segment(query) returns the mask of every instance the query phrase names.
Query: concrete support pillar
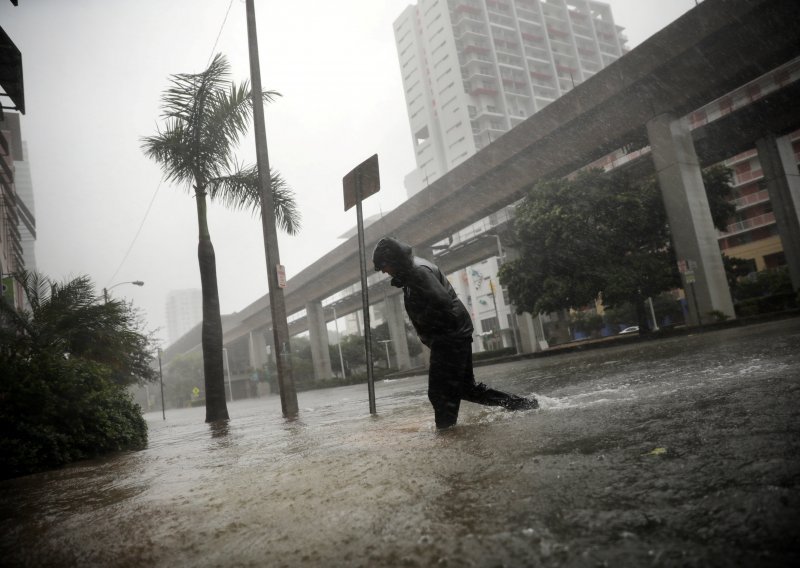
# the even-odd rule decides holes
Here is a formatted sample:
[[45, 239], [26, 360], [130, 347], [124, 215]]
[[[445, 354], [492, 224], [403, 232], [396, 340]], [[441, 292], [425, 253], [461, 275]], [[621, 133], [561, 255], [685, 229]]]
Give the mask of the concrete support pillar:
[[385, 303], [384, 312], [388, 326], [389, 336], [392, 342], [391, 345], [395, 354], [397, 367], [401, 370], [410, 369], [411, 365], [406, 332], [404, 315], [405, 311], [401, 294], [386, 295], [384, 302]]
[[314, 371], [314, 376], [316, 380], [323, 380], [332, 378], [333, 374], [330, 357], [327, 327], [324, 314], [324, 309], [319, 301], [306, 303], [306, 310], [309, 332], [312, 360]]
[[520, 353], [533, 353], [543, 351], [549, 347], [545, 337], [540, 315], [533, 317], [528, 311], [521, 314], [515, 314], [517, 322], [520, 338]]
[[791, 142], [787, 136], [781, 137], [768, 136], [757, 141], [756, 145], [766, 184], [772, 206], [794, 290], [800, 289], [800, 177]]
[[692, 273], [682, 275], [689, 308], [689, 324], [694, 325], [710, 322], [709, 312], [718, 311], [730, 317], [735, 315], [717, 238], [717, 232], [713, 224], [700, 166], [687, 122], [664, 113], [647, 122], [647, 131], [657, 175], [671, 230], [673, 242], [678, 260], [684, 261]]

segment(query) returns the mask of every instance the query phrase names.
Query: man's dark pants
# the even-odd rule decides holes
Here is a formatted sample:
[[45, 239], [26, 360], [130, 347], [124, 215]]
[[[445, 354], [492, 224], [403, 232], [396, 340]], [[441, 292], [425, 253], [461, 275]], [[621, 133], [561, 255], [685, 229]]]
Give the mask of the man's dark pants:
[[437, 430], [453, 426], [457, 421], [461, 400], [492, 406], [502, 406], [511, 408], [525, 400], [520, 397], [492, 389], [481, 383], [476, 384], [473, 372], [471, 344], [471, 339], [456, 342], [436, 341], [431, 345], [428, 391], [428, 397], [434, 409]]

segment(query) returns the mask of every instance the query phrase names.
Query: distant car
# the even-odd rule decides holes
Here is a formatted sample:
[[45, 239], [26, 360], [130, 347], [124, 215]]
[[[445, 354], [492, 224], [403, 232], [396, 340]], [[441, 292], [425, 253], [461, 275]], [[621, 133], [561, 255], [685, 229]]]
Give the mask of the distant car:
[[626, 328], [619, 332], [619, 335], [637, 333], [639, 332], [639, 326], [631, 326]]

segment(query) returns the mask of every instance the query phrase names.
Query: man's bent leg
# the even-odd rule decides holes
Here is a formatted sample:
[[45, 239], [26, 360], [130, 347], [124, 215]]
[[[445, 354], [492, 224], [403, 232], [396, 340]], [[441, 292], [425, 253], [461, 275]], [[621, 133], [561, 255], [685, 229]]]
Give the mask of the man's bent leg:
[[472, 373], [472, 361], [470, 352], [468, 363], [468, 372], [471, 378], [468, 382], [468, 386], [464, 387], [461, 398], [470, 402], [490, 406], [501, 406], [510, 410], [523, 410], [538, 408], [538, 401], [534, 398], [529, 399], [494, 389], [489, 387], [483, 383], [475, 383], [474, 376]]

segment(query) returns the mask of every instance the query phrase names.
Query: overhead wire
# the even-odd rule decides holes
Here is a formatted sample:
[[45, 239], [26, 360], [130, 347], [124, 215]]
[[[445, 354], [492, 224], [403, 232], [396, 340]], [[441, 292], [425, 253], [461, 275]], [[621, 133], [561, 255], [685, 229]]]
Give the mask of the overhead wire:
[[151, 199], [143, 218], [133, 239], [122, 260], [115, 271], [109, 279], [106, 286], [109, 286], [121, 269], [131, 252], [139, 236], [161, 186], [162, 182], [160, 181]]

